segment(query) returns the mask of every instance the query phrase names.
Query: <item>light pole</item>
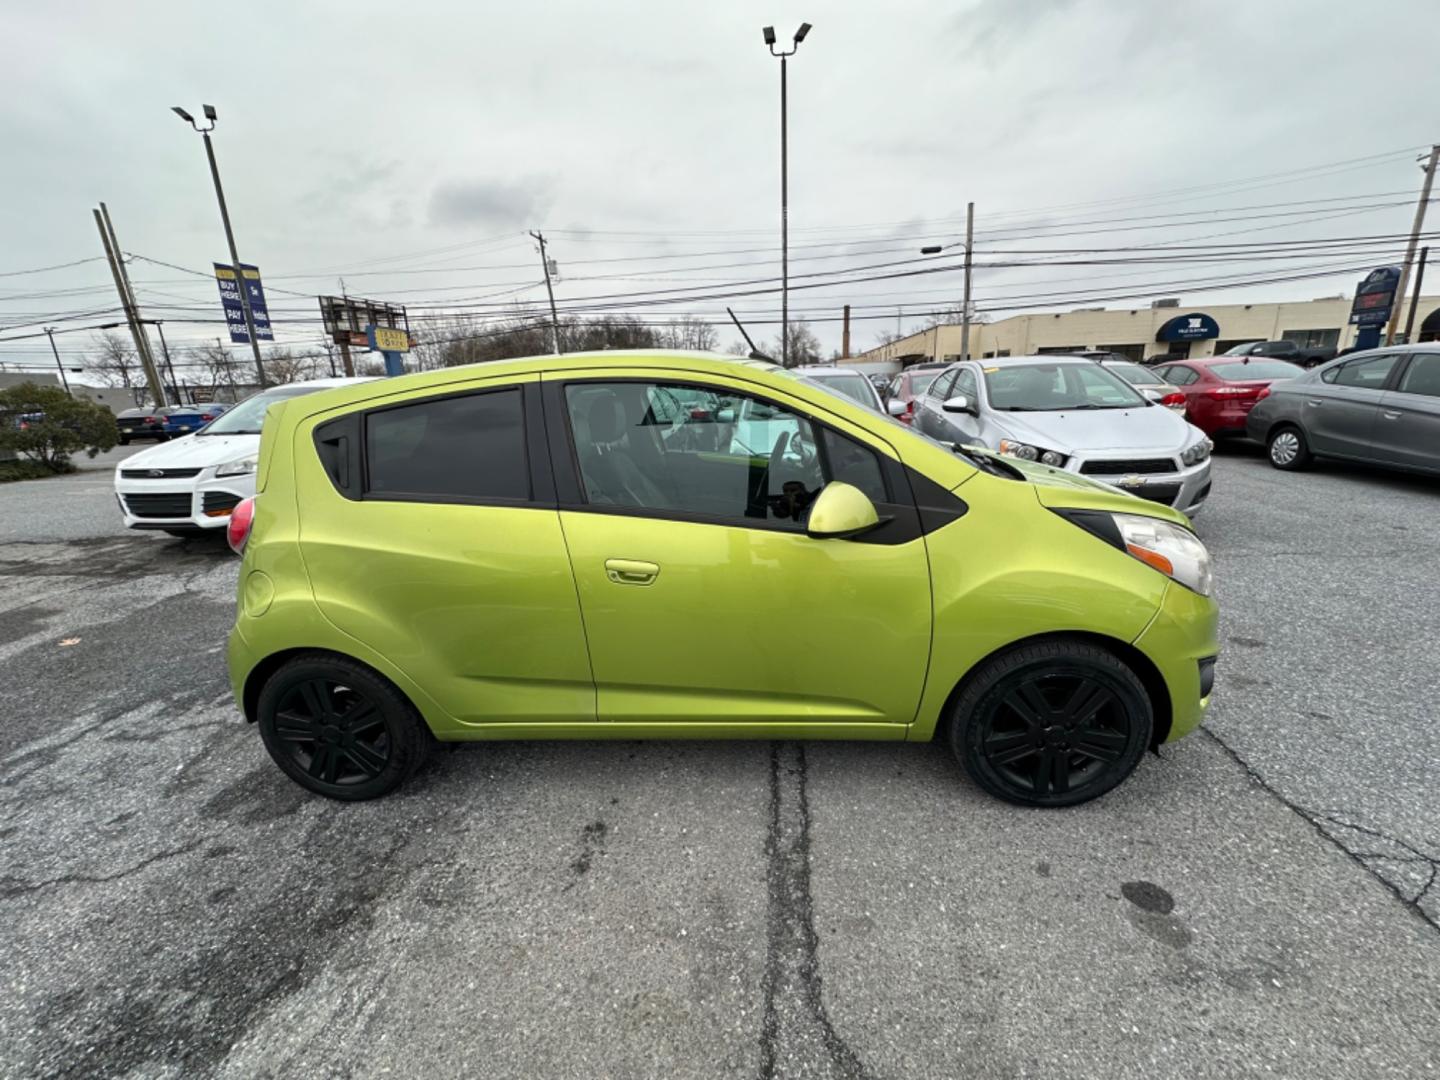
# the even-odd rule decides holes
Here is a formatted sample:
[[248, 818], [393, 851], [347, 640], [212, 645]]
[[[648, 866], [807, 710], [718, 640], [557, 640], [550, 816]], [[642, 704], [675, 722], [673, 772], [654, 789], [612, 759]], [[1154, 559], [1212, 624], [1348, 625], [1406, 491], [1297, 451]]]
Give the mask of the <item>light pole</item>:
[[780, 59], [781, 77], [781, 217], [782, 239], [782, 311], [781, 358], [782, 366], [789, 367], [788, 272], [788, 145], [787, 58], [794, 54], [811, 29], [811, 23], [802, 23], [793, 36], [792, 47], [787, 51], [776, 49], [776, 36], [773, 26], [764, 27], [762, 33], [771, 55]]
[[212, 143], [209, 133], [215, 126], [217, 115], [213, 106], [207, 104], [202, 106], [205, 118], [209, 121], [209, 125], [202, 128], [187, 111], [180, 107], [171, 107], [173, 111], [202, 135], [226, 236], [248, 335], [253, 353], [259, 384], [262, 389], [267, 386], [250, 300], [235, 242], [222, 187]]
[[54, 340], [55, 327], [45, 327], [43, 329], [48, 338], [66, 394], [73, 397], [73, 393], [69, 386], [67, 377], [56, 346]]
[[[967, 206], [966, 238], [964, 244], [964, 276], [962, 312], [961, 360], [969, 360], [969, 333], [971, 318], [971, 283], [972, 271], [974, 203], [969, 202]], [[921, 255], [937, 254], [944, 250], [943, 246], [931, 245], [920, 248]], [[938, 325], [937, 334], [936, 350], [938, 353]]]

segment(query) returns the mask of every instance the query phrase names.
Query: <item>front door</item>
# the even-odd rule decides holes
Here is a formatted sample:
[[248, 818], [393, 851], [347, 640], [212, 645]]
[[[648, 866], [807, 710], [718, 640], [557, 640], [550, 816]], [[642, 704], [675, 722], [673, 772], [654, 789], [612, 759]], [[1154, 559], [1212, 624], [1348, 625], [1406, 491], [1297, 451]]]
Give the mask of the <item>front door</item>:
[[1384, 462], [1409, 468], [1440, 471], [1440, 352], [1414, 354], [1397, 381], [1395, 390], [1386, 392], [1380, 401], [1373, 442], [1378, 458]]
[[1372, 444], [1381, 399], [1399, 354], [1383, 353], [1356, 358], [1325, 372], [1321, 380], [1305, 383], [1301, 398], [1301, 420], [1313, 452], [1373, 461], [1377, 456]]
[[[758, 731], [755, 725], [855, 722], [909, 723], [915, 715], [927, 667], [931, 624], [930, 584], [924, 539], [903, 524], [919, 521], [908, 495], [896, 489], [893, 459], [841, 419], [827, 413], [824, 427], [792, 404], [747, 393], [739, 380], [574, 379], [558, 374], [545, 396], [563, 530], [580, 599], [602, 721], [712, 723], [717, 733]], [[811, 539], [804, 530], [810, 505], [831, 478], [853, 483], [896, 520], [857, 540]]]

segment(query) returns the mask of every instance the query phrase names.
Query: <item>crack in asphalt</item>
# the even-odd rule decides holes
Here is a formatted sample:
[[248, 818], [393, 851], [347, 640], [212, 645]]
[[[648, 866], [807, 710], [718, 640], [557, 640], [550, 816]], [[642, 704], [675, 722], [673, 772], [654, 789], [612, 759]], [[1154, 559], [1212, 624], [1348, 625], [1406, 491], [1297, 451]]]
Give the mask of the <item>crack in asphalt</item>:
[[[1246, 773], [1250, 780], [1305, 821], [1317, 833], [1377, 880], [1403, 905], [1432, 929], [1440, 932], [1440, 920], [1428, 913], [1420, 902], [1434, 885], [1440, 866], [1440, 858], [1431, 857], [1407, 842], [1376, 829], [1359, 825], [1308, 809], [1282, 793], [1272, 785], [1232, 747], [1209, 727], [1202, 725], [1200, 730], [1211, 739]], [[1406, 895], [1400, 886], [1382, 874], [1368, 862], [1366, 858], [1387, 859], [1406, 862], [1418, 861], [1430, 864], [1430, 874], [1427, 882], [1413, 898]], [[1412, 853], [1404, 857], [1355, 852], [1326, 828], [1327, 824], [1353, 829], [1370, 837], [1392, 843]]]
[[803, 744], [772, 742], [770, 760], [770, 819], [766, 843], [768, 896], [766, 965], [763, 983], [764, 1007], [761, 1046], [760, 1078], [768, 1080], [778, 1075], [824, 1075], [845, 1078], [866, 1078], [872, 1076], [856, 1053], [834, 1030], [824, 1004], [814, 922], [810, 864], [811, 819], [807, 790], [807, 763]]
[[114, 882], [139, 872], [159, 862], [195, 851], [204, 844], [205, 840], [199, 839], [169, 850], [161, 851], [144, 859], [130, 867], [112, 874], [95, 876], [79, 874], [66, 874], [39, 882], [31, 883], [10, 877], [0, 878], [0, 901], [28, 894], [61, 884], [102, 884]]

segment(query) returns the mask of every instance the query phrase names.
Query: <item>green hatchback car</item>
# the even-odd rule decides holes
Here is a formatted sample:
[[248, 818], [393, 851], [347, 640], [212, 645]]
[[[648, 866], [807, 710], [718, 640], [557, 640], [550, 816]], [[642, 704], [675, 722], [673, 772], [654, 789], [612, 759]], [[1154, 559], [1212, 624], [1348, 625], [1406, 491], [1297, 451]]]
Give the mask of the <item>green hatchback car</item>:
[[379, 797], [413, 774], [434, 740], [641, 738], [947, 739], [965, 772], [986, 791], [1015, 803], [1061, 807], [1097, 797], [1125, 779], [1147, 748], [1191, 732], [1208, 708], [1218, 648], [1209, 556], [1183, 514], [1073, 473], [938, 442], [773, 365], [695, 353], [606, 352], [482, 364], [376, 381], [290, 399], [272, 406], [264, 423], [255, 498], [237, 507], [228, 532], [242, 559], [237, 617], [227, 650], [234, 694], [280, 769], [307, 789], [341, 800]]

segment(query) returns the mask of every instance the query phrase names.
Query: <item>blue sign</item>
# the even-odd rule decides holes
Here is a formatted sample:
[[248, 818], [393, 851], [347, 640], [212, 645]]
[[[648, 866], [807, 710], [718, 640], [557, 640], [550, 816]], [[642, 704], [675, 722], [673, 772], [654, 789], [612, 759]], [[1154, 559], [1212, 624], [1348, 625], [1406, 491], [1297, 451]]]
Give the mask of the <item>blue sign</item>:
[[1207, 314], [1201, 313], [1191, 313], [1169, 319], [1157, 330], [1156, 342], [1185, 342], [1218, 338], [1221, 331], [1216, 320]]
[[[228, 264], [213, 263], [214, 269], [232, 343], [248, 344], [250, 339], [247, 331], [241, 296], [233, 267]], [[273, 341], [274, 337], [268, 316], [260, 275], [257, 267], [247, 264], [240, 264], [249, 300], [257, 338], [261, 340]]]
[[1349, 319], [1350, 323], [1361, 327], [1382, 326], [1388, 322], [1393, 308], [1401, 274], [1400, 266], [1386, 266], [1371, 271], [1357, 286]]

